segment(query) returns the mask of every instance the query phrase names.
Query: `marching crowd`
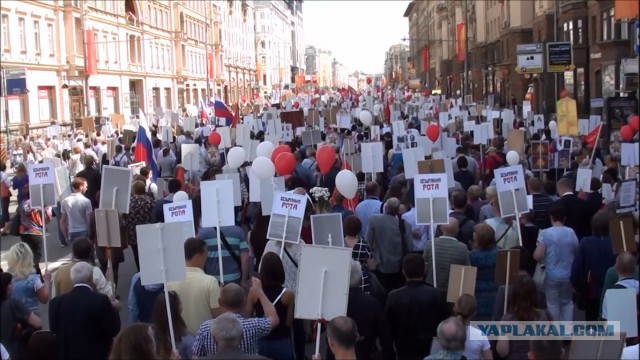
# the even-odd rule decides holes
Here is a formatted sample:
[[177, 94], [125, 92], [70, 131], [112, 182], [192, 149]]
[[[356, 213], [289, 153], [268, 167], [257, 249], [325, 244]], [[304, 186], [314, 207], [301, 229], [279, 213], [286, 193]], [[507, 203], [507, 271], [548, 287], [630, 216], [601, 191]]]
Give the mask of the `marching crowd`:
[[[493, 170], [507, 165], [504, 138], [498, 135], [487, 148], [474, 145], [465, 133], [461, 136], [453, 163], [455, 184], [449, 191], [451, 209], [448, 223], [437, 227], [431, 239], [429, 226], [416, 224], [413, 182], [405, 177], [403, 164], [397, 164], [390, 133], [383, 134], [385, 172], [370, 180], [360, 172], [356, 199], [345, 199], [336, 189], [336, 175], [345, 166], [339, 145], [330, 170], [320, 172], [313, 146], [303, 146], [299, 138], [287, 143], [296, 160], [294, 172], [285, 179], [286, 189], [302, 195], [311, 194], [314, 187], [325, 188], [330, 196], [328, 208], [318, 207], [318, 197], [308, 202], [300, 236], [303, 243], [312, 244], [311, 216], [323, 210], [342, 214], [345, 245], [352, 248], [352, 260], [347, 314], [333, 319], [320, 319], [327, 341], [327, 351], [321, 355], [305, 352], [307, 342], [321, 336], [310, 322], [293, 317], [301, 249], [299, 244], [287, 243], [280, 258], [280, 242], [266, 239], [269, 216], [262, 216], [261, 203], [249, 202], [249, 182], [245, 164], [239, 168], [243, 206], [235, 207], [236, 226], [222, 227], [219, 240], [215, 228], [201, 227], [202, 211], [198, 182], [212, 180], [225, 169], [225, 150], [208, 143], [211, 128], [203, 122], [193, 133], [180, 130], [169, 143], [159, 140], [157, 128], [151, 131], [161, 181], [154, 181], [151, 167], [143, 167], [133, 179], [129, 213], [120, 215], [121, 247], [106, 248], [98, 245], [94, 211], [99, 205], [102, 165], [125, 167], [134, 163], [134, 144], [125, 142], [118, 130], [111, 137], [119, 140], [113, 157], [107, 158], [108, 137], [99, 132], [19, 138], [15, 146], [23, 151], [12, 178], [8, 175], [6, 163], [0, 164], [3, 232], [19, 235], [21, 242], [11, 247], [6, 256], [8, 266], [1, 275], [1, 340], [4, 359], [265, 359], [377, 359], [559, 359], [568, 356], [568, 343], [555, 340], [489, 340], [469, 322], [476, 320], [513, 321], [573, 321], [576, 308], [584, 311], [586, 321], [606, 319], [606, 290], [613, 288], [633, 288], [638, 295], [638, 252], [625, 251], [614, 255], [609, 225], [614, 214], [601, 195], [603, 182], [615, 186], [619, 179], [616, 168], [607, 168], [601, 178], [591, 178], [590, 193], [575, 193], [577, 162], [564, 174], [544, 176], [531, 172], [525, 160], [527, 194], [533, 195], [533, 210], [517, 218], [501, 216], [496, 187], [492, 184]], [[164, 221], [163, 207], [183, 190], [193, 202], [195, 238], [184, 239], [186, 279], [167, 284], [169, 305], [165, 300], [163, 284], [141, 285], [136, 226]], [[27, 165], [53, 157], [59, 158], [71, 176], [71, 194], [45, 212], [31, 206]], [[59, 246], [70, 247], [73, 259], [52, 274], [41, 269], [45, 223], [57, 221]], [[451, 265], [470, 265], [477, 268], [475, 294], [464, 294], [451, 304], [446, 301]], [[520, 268], [507, 290], [495, 282], [498, 249], [520, 249]], [[200, 144], [200, 168], [186, 176], [181, 161], [181, 144]], [[138, 271], [132, 278], [130, 289], [119, 287], [119, 266], [132, 256]], [[622, 358], [638, 358], [638, 337], [628, 339]], [[365, 141], [362, 127], [355, 125], [340, 136]], [[15, 215], [8, 211], [11, 196], [17, 196], [18, 209]], [[218, 257], [223, 257], [224, 278], [219, 278]], [[40, 305], [48, 306], [48, 319], [40, 318]], [[128, 313], [129, 325], [121, 324], [120, 313]], [[119, 297], [127, 296], [128, 308], [121, 308]], [[261, 130], [251, 138], [262, 142], [265, 135]], [[435, 248], [435, 275], [432, 270], [432, 241]], [[218, 254], [218, 240], [224, 249]]]

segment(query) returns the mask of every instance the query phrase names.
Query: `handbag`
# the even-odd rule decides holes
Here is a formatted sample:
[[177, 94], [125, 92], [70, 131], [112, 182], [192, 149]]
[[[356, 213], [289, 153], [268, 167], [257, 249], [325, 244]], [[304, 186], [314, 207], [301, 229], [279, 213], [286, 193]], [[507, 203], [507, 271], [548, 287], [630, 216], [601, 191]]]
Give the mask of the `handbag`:
[[544, 289], [544, 285], [546, 277], [546, 271], [545, 264], [543, 263], [538, 263], [535, 270], [534, 274], [533, 279], [536, 285], [540, 290]]
[[370, 285], [371, 293], [375, 296], [379, 298], [383, 298], [387, 295], [387, 291], [386, 290], [374, 272], [373, 272], [368, 271], [368, 276]]

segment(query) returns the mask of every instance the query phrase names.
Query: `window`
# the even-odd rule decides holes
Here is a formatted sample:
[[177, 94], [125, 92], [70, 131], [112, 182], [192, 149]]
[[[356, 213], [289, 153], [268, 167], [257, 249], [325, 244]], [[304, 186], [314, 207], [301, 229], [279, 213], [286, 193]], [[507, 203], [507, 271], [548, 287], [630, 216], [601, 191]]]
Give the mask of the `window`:
[[101, 51], [104, 53], [103, 58], [105, 63], [108, 63], [109, 61], [109, 55], [110, 51], [108, 51], [108, 37], [105, 33], [102, 38], [102, 44], [100, 44]]
[[613, 39], [614, 33], [613, 29], [613, 25], [615, 24], [613, 17], [613, 9], [612, 9], [602, 12], [602, 39], [603, 41], [607, 41]]
[[166, 109], [170, 109], [172, 108], [171, 89], [169, 88], [165, 88], [164, 91], [164, 104]]
[[109, 51], [114, 55], [113, 58], [113, 63], [116, 64], [119, 62], [119, 46], [118, 39], [116, 35], [112, 35], [111, 38], [111, 42], [109, 45]]
[[9, 18], [8, 14], [2, 14], [1, 18], [2, 44], [4, 50], [8, 50], [10, 49], [9, 22]]
[[39, 117], [39, 121], [49, 121], [54, 118], [56, 113], [55, 108], [56, 103], [55, 100], [55, 93], [53, 87], [38, 87], [38, 95]]
[[33, 23], [33, 27], [34, 47], [36, 55], [41, 53], [40, 23], [39, 21], [34, 21]]
[[620, 38], [623, 39], [629, 39], [630, 30], [629, 28], [630, 22], [623, 20], [622, 20], [617, 24], [620, 28]]
[[164, 69], [165, 67], [164, 48], [165, 47], [160, 47], [159, 50], [160, 54], [159, 55], [159, 67], [160, 69]]
[[55, 39], [54, 28], [53, 24], [47, 24], [47, 41], [49, 49], [49, 54], [54, 56], [55, 52]]
[[591, 19], [589, 27], [590, 34], [589, 38], [594, 40], [597, 39], [596, 34], [596, 16], [592, 16]]
[[26, 40], [25, 23], [25, 19], [23, 18], [19, 18], [18, 22], [18, 26], [20, 45], [20, 49], [22, 52], [26, 52]]
[[583, 44], [583, 23], [582, 19], [578, 19], [577, 22], [577, 44]]

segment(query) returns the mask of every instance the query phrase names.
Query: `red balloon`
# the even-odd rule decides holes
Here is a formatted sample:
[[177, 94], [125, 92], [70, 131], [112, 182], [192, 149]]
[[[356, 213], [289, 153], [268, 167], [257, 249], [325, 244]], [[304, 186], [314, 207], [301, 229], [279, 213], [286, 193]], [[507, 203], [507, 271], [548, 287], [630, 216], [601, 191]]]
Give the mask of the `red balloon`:
[[633, 115], [629, 121], [629, 125], [632, 129], [634, 132], [638, 132], [640, 129], [640, 119], [638, 115]]
[[291, 153], [291, 149], [289, 146], [285, 145], [277, 145], [279, 146], [275, 147], [272, 153], [271, 158], [272, 161], [275, 165], [275, 162], [279, 154], [280, 155], [282, 153]]
[[212, 131], [209, 136], [208, 138], [210, 146], [211, 145], [216, 146], [220, 145], [221, 141], [221, 137], [220, 134], [214, 131]]
[[241, 99], [241, 100], [243, 103], [247, 101], [245, 96], [244, 95]]
[[293, 103], [293, 107], [296, 109], [298, 109], [300, 105], [298, 101], [296, 101]]
[[313, 97], [310, 101], [310, 103], [313, 107], [315, 105], [316, 101], [315, 97], [314, 99]]
[[294, 171], [295, 167], [295, 159], [293, 154], [289, 152], [281, 152], [277, 157], [274, 163], [276, 171], [281, 176], [290, 175]]
[[393, 95], [389, 96], [389, 102], [393, 102], [395, 99]]
[[621, 138], [625, 141], [630, 141], [633, 139], [634, 133], [633, 129], [629, 125], [625, 125], [620, 128], [620, 134]]
[[412, 95], [408, 94], [405, 96], [405, 100], [408, 101], [410, 101], [412, 97]]
[[372, 78], [368, 77], [367, 79], [366, 77], [366, 82], [367, 84], [371, 84], [372, 82]]
[[426, 132], [427, 137], [433, 142], [434, 142], [439, 138], [440, 134], [440, 129], [438, 125], [432, 124], [427, 127]]
[[316, 153], [316, 160], [321, 174], [326, 175], [330, 170], [335, 163], [336, 159], [336, 155], [335, 150], [333, 146], [324, 145], [319, 147]]

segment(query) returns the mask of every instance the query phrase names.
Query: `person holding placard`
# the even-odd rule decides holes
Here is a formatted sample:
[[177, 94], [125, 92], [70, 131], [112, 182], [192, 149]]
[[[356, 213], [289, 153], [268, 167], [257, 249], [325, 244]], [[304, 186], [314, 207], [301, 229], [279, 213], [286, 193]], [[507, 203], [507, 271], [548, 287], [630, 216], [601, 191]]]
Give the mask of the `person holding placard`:
[[175, 335], [176, 349], [180, 359], [187, 360], [192, 358], [192, 347], [195, 340], [195, 335], [188, 330], [185, 322], [181, 315], [183, 307], [182, 303], [176, 292], [169, 292], [169, 307], [171, 314], [171, 325], [169, 322], [167, 311], [166, 300], [164, 296], [157, 296], [153, 309], [153, 324], [150, 329], [152, 333], [155, 345], [155, 351], [158, 356], [163, 359], [172, 358], [176, 358], [173, 351], [169, 326], [173, 326], [173, 330]]
[[537, 263], [545, 263], [545, 277], [544, 284], [547, 306], [554, 320], [559, 321], [573, 321], [573, 303], [572, 299], [573, 289], [570, 281], [571, 267], [579, 248], [578, 238], [572, 229], [564, 225], [567, 216], [564, 206], [559, 202], [554, 202], [548, 210], [553, 226], [540, 232], [537, 246], [533, 256]]
[[167, 283], [167, 288], [171, 291], [175, 291], [180, 297], [184, 303], [190, 305], [182, 309], [182, 315], [188, 328], [192, 333], [196, 333], [203, 322], [220, 313], [218, 299], [220, 295], [220, 290], [217, 278], [205, 274], [203, 270], [207, 259], [207, 246], [204, 240], [193, 238], [189, 238], [184, 243], [186, 270], [186, 277], [183, 281]]
[[490, 202], [493, 212], [497, 216], [485, 220], [485, 223], [493, 228], [495, 236], [495, 241], [498, 247], [502, 249], [510, 249], [515, 246], [519, 245], [519, 236], [517, 227], [519, 226], [518, 221], [512, 216], [503, 218], [499, 216], [501, 214], [499, 202], [497, 198], [496, 198]]
[[557, 201], [564, 206], [566, 213], [566, 218], [563, 222], [570, 228], [574, 230], [576, 237], [580, 239], [591, 234], [590, 223], [585, 219], [591, 219], [588, 210], [589, 208], [585, 200], [580, 198], [574, 194], [574, 182], [567, 178], [562, 178], [557, 183], [557, 191], [560, 197], [561, 198]]
[[88, 237], [90, 218], [93, 211], [91, 201], [83, 195], [87, 188], [87, 183], [85, 179], [77, 177], [71, 183], [73, 193], [61, 201], [61, 213], [60, 225], [67, 244], [72, 244], [76, 238], [84, 237]]
[[[222, 254], [218, 254], [218, 241], [216, 228], [212, 227], [208, 228], [203, 227], [198, 230], [197, 238], [203, 239], [207, 243], [208, 255], [207, 262], [205, 265], [205, 273], [215, 277], [225, 284], [232, 282], [247, 288], [249, 287], [250, 273], [250, 268], [249, 249], [243, 229], [238, 226], [224, 226], [220, 228], [220, 233], [222, 244]], [[218, 256], [222, 256], [223, 273], [224, 275], [223, 279], [219, 279], [220, 273]]]
[[76, 176], [85, 179], [87, 183], [87, 188], [85, 192], [84, 191], [84, 196], [91, 201], [92, 207], [94, 209], [98, 208], [99, 204], [99, 199], [96, 195], [101, 189], [101, 183], [102, 179], [101, 174], [95, 167], [95, 158], [91, 155], [86, 155], [84, 159], [84, 168], [82, 171], [78, 172]]
[[42, 219], [43, 212], [40, 207], [32, 208], [29, 191], [29, 186], [25, 186], [21, 191], [23, 200], [19, 203], [18, 210], [20, 217], [20, 224], [19, 228], [20, 236], [20, 240], [25, 243], [32, 249], [34, 265], [37, 274], [41, 274], [39, 263], [42, 258], [43, 246], [43, 234], [45, 230], [45, 224], [49, 223], [51, 216], [51, 208], [46, 206], [44, 213], [46, 219]]
[[[252, 288], [257, 296], [264, 311], [265, 317], [254, 317], [248, 318], [241, 315], [246, 306], [246, 300], [244, 290], [238, 285], [233, 283], [225, 285], [220, 293], [220, 304], [224, 312], [230, 313], [237, 317], [241, 321], [243, 335], [240, 347], [244, 353], [254, 355], [259, 354], [259, 340], [265, 337], [274, 329], [278, 326], [280, 319], [274, 306], [263, 291], [261, 281], [256, 278], [252, 278]], [[216, 344], [211, 335], [211, 329], [213, 320], [207, 320], [199, 327], [193, 349], [193, 355], [198, 357], [215, 355], [217, 352]]]
[[477, 328], [470, 325], [470, 321], [475, 318], [477, 306], [476, 300], [472, 295], [464, 294], [459, 297], [454, 306], [454, 311], [455, 315], [463, 324], [466, 328], [467, 334], [467, 338], [465, 344], [464, 356], [468, 359], [478, 359], [491, 360], [493, 357], [490, 344], [485, 334]]
[[450, 216], [448, 224], [440, 225], [442, 235], [432, 240], [427, 241], [423, 255], [424, 261], [428, 264], [427, 283], [433, 284], [432, 246], [430, 242], [435, 241], [435, 256], [437, 288], [446, 291], [449, 282], [450, 266], [453, 264], [469, 266], [469, 252], [467, 246], [456, 239], [459, 229], [458, 220]]
[[470, 265], [477, 268], [477, 272], [474, 304], [477, 298], [477, 312], [475, 320], [485, 320], [490, 318], [492, 313], [497, 287], [495, 281], [495, 276], [497, 256], [497, 250], [493, 228], [486, 224], [477, 224], [474, 228], [472, 251], [469, 253]]
[[[295, 358], [292, 349], [291, 329], [293, 323], [295, 295], [291, 290], [283, 287], [285, 279], [285, 274], [282, 262], [277, 254], [273, 253], [267, 253], [262, 260], [263, 265], [260, 269], [260, 277], [262, 284], [263, 291], [268, 299], [274, 306], [279, 319], [279, 324], [266, 336], [259, 340], [259, 354], [268, 358], [286, 360]], [[263, 317], [267, 314], [261, 304], [258, 291], [253, 288], [249, 292], [247, 298], [244, 313], [248, 315], [254, 315], [258, 317]]]
[[432, 341], [439, 323], [448, 312], [439, 291], [426, 283], [424, 279], [426, 271], [426, 266], [423, 258], [416, 254], [409, 254], [402, 260], [402, 271], [406, 280], [406, 286], [388, 293], [385, 314], [394, 343], [398, 358], [422, 359], [429, 354]]

